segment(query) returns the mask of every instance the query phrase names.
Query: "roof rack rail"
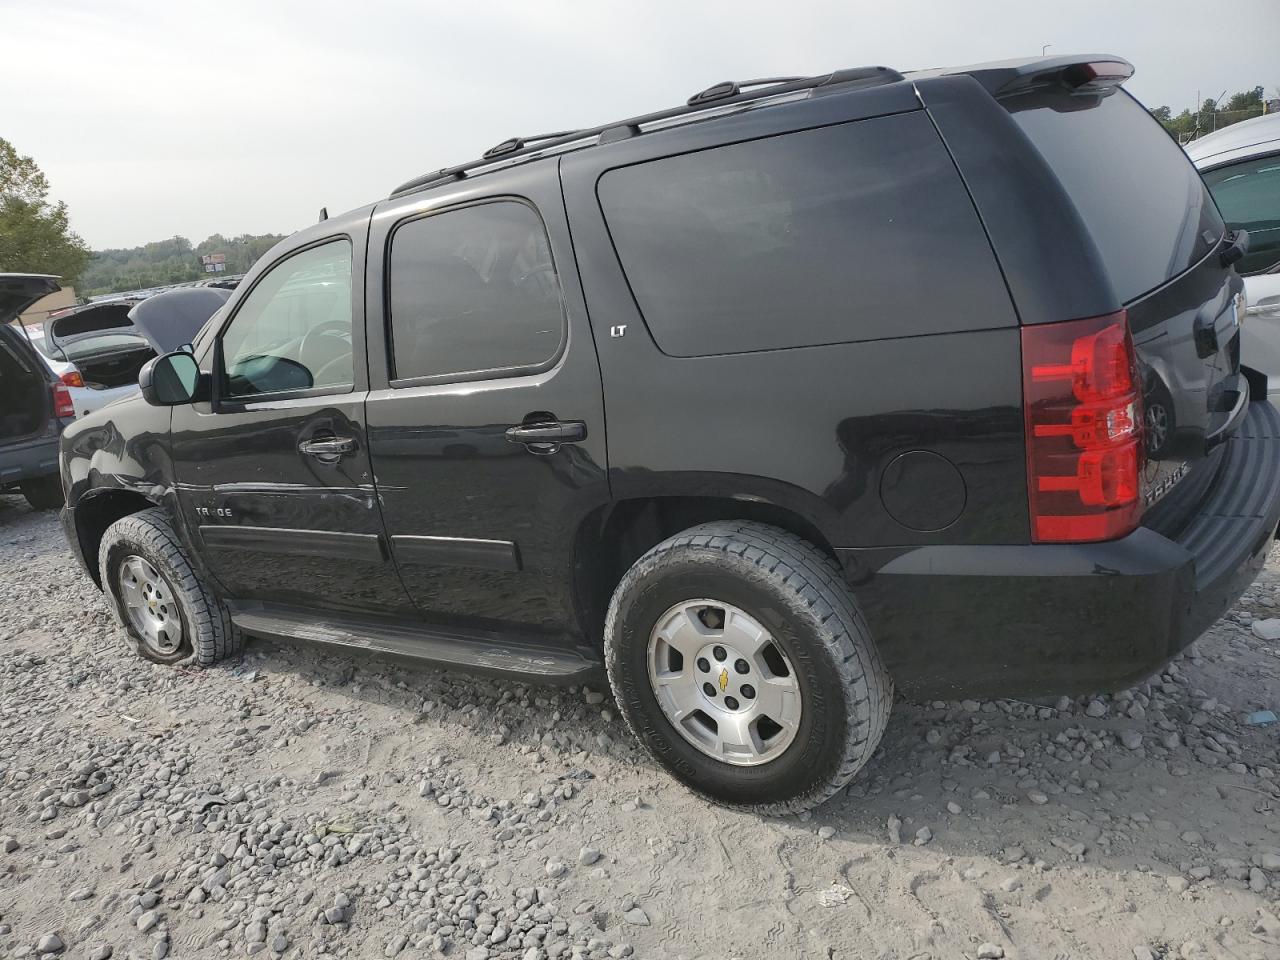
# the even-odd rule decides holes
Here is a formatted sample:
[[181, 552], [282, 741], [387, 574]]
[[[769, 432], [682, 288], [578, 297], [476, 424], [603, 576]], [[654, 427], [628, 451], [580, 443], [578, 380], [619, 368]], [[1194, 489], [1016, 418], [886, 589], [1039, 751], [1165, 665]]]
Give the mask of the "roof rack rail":
[[808, 78], [802, 77], [779, 77], [742, 81], [727, 81], [716, 84], [691, 96], [685, 103], [690, 106], [722, 99], [739, 94], [748, 87], [753, 87], [797, 82]]
[[510, 138], [486, 150], [482, 155], [482, 159], [491, 159], [507, 155], [530, 145], [551, 140], [556, 140], [573, 135], [579, 131], [562, 131], [552, 133]]
[[870, 86], [897, 82], [905, 79], [900, 72], [883, 66], [867, 66], [840, 70], [812, 77], [783, 77], [721, 82], [695, 94], [683, 105], [595, 127], [524, 137], [513, 137], [490, 148], [478, 159], [422, 175], [398, 186], [390, 193], [390, 198], [397, 198], [440, 183], [460, 181], [479, 169], [522, 157], [527, 159], [546, 151], [593, 139], [602, 144], [640, 135], [646, 125], [723, 107], [808, 90], [817, 93], [838, 85], [855, 84]]

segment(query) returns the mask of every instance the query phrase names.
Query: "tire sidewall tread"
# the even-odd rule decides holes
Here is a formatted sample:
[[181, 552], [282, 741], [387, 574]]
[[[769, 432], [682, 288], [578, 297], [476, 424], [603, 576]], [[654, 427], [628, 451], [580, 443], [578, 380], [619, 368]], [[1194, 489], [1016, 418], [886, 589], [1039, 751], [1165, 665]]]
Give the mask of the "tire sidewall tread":
[[[853, 597], [831, 559], [807, 541], [776, 527], [749, 521], [718, 521], [691, 528], [656, 545], [635, 563], [616, 588], [606, 617], [604, 653], [611, 688], [627, 725], [661, 765], [696, 792], [722, 805], [769, 814], [791, 813], [817, 806], [842, 788], [872, 756], [885, 729], [893, 700], [893, 685]], [[753, 616], [772, 619], [771, 630], [782, 620], [783, 637], [775, 634], [799, 673], [806, 694], [800, 732], [782, 756], [759, 767], [733, 767], [701, 755], [671, 728], [651, 692], [644, 664], [652, 622], [630, 623], [630, 613], [646, 604], [646, 592], [685, 593], [680, 599], [697, 599], [700, 591], [671, 585], [678, 573], [682, 583], [702, 568], [740, 583], [743, 592], [756, 598], [743, 605]], [[810, 781], [792, 796], [759, 802], [733, 800], [723, 783], [708, 785], [714, 774], [698, 775], [710, 763], [721, 774], [745, 783], [755, 793], [767, 778], [788, 770], [812, 770]], [[832, 721], [843, 729], [814, 768], [796, 768], [794, 757], [804, 755]], [[812, 678], [825, 670], [833, 682], [818, 686], [841, 700], [842, 711], [823, 709], [825, 697], [814, 698]], [[707, 599], [735, 602], [725, 589]]]
[[[202, 667], [209, 666], [237, 655], [243, 647], [243, 635], [232, 623], [228, 608], [202, 581], [186, 557], [170, 521], [160, 508], [151, 508], [122, 518], [111, 525], [103, 536], [99, 549], [98, 562], [101, 582], [114, 614], [140, 655], [154, 662], [169, 664], [184, 663]], [[139, 642], [134, 635], [116, 588], [116, 578], [111, 556], [124, 548], [131, 548], [158, 568], [173, 590], [183, 623], [184, 637], [191, 647], [186, 656], [172, 660], [158, 660], [143, 653]]]

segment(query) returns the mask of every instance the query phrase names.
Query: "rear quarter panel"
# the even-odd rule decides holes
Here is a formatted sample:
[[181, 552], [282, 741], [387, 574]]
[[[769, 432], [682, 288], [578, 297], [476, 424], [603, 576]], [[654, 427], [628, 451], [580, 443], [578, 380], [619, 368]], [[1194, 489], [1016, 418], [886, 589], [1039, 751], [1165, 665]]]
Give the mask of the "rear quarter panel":
[[[763, 501], [788, 509], [815, 525], [833, 547], [873, 547], [940, 543], [1019, 543], [1028, 537], [1018, 327], [999, 276], [993, 272], [1004, 306], [1001, 314], [965, 317], [963, 332], [695, 357], [675, 357], [662, 352], [650, 335], [621, 268], [597, 196], [597, 184], [605, 171], [644, 160], [787, 132], [920, 109], [909, 83], [832, 97], [654, 136], [648, 135], [565, 158], [562, 163], [566, 205], [604, 378], [611, 486], [616, 499], [666, 495], [724, 497]], [[886, 470], [901, 454], [922, 450], [946, 459], [963, 480], [959, 515], [939, 528], [911, 530], [885, 508], [883, 496], [895, 483], [913, 483]], [[963, 311], [988, 300], [960, 287], [935, 291], [938, 311]], [[927, 502], [934, 492], [917, 478], [902, 499]], [[910, 283], [930, 284], [927, 263], [905, 270]], [[881, 263], [858, 262], [849, 269], [885, 269]]]

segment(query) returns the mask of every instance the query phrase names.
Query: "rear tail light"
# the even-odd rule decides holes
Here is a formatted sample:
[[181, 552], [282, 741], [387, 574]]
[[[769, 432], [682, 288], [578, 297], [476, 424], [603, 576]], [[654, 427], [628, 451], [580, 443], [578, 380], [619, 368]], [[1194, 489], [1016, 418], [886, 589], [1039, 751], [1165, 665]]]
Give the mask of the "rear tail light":
[[1135, 354], [1124, 311], [1105, 316], [1053, 324], [1030, 325], [1022, 328], [1023, 382], [1030, 515], [1033, 542], [1077, 542], [1113, 539], [1129, 533], [1137, 526], [1142, 510], [1140, 479], [1142, 467], [1141, 406]]
[[53, 395], [55, 416], [59, 418], [75, 418], [75, 410], [73, 400], [66, 384], [60, 382], [53, 385], [52, 391]]
[[85, 386], [83, 378], [81, 374], [78, 370], [73, 369], [60, 375], [61, 382], [67, 386], [80, 388]]

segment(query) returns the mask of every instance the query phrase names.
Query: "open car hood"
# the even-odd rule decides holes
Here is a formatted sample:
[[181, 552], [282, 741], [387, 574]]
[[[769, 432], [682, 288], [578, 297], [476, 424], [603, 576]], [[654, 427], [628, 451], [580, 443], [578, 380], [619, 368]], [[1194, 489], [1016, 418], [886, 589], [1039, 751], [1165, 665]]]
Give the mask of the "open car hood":
[[26, 309], [45, 295], [61, 290], [57, 276], [49, 275], [6, 273], [0, 273], [0, 324], [6, 324], [14, 320]]
[[134, 325], [160, 354], [172, 352], [192, 341], [197, 333], [213, 314], [227, 302], [233, 291], [214, 287], [197, 287], [177, 289], [157, 294], [137, 304], [128, 314]]

